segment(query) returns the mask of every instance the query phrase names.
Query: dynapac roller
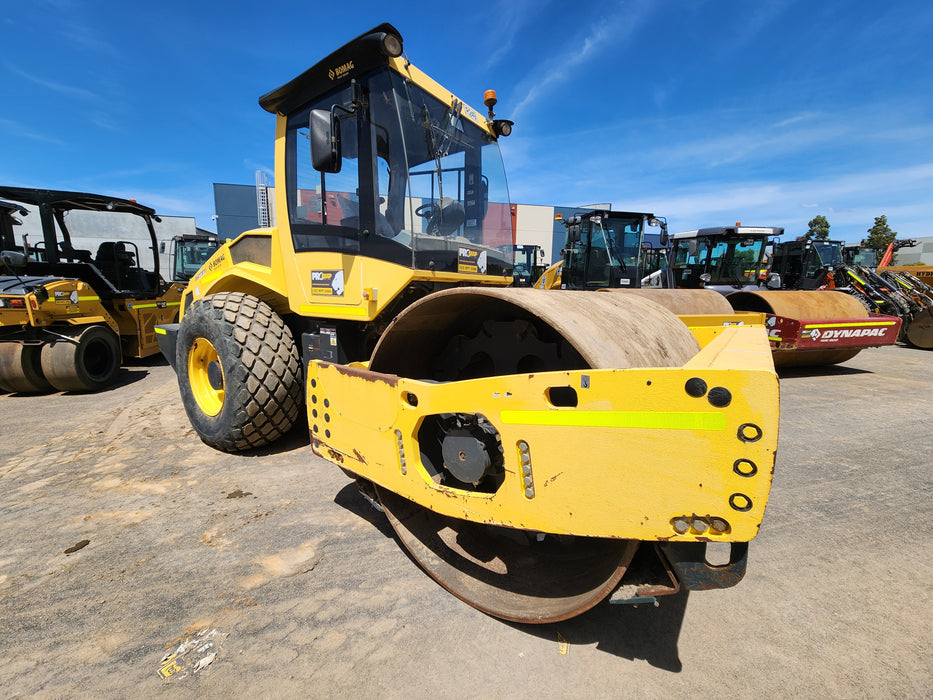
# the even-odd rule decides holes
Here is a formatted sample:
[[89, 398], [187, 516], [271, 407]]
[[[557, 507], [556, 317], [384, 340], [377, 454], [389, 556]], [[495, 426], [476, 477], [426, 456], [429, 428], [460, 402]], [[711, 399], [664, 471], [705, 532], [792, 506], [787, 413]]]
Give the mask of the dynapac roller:
[[512, 122], [494, 118], [495, 94], [485, 94], [486, 115], [466, 105], [407, 61], [398, 30], [384, 23], [347, 44], [284, 86], [260, 98], [261, 106], [276, 115], [276, 227], [249, 231], [222, 246], [191, 281], [183, 296], [181, 323], [159, 327], [161, 347], [177, 371], [181, 396], [191, 422], [205, 443], [231, 452], [271, 442], [290, 428], [306, 405], [313, 451], [347, 471], [384, 510], [403, 544], [430, 575], [464, 601], [497, 617], [524, 622], [552, 622], [576, 615], [608, 597], [619, 603], [646, 600], [685, 589], [726, 587], [744, 574], [748, 542], [756, 536], [768, 498], [778, 433], [778, 384], [764, 327], [727, 327], [713, 336], [697, 336], [673, 314], [652, 301], [620, 295], [511, 288], [513, 233], [498, 138], [510, 134]]

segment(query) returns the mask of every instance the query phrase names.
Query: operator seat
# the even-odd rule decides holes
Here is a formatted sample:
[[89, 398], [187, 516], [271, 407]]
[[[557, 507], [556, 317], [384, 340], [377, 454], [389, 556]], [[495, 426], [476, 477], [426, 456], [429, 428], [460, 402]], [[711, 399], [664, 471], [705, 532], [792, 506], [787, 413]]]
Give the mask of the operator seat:
[[101, 272], [116, 288], [121, 289], [125, 288], [128, 275], [133, 266], [134, 253], [127, 251], [124, 242], [118, 242], [105, 241], [99, 246], [95, 260], [95, 265]]

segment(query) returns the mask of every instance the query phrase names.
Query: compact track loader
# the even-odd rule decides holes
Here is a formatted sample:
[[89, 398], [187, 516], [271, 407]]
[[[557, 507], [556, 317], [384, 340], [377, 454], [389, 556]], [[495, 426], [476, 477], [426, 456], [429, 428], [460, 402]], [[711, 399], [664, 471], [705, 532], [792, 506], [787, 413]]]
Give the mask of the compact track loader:
[[224, 244], [192, 279], [184, 293], [180, 323], [157, 328], [164, 355], [173, 363], [188, 416], [204, 443], [229, 452], [267, 444], [291, 428], [305, 406], [313, 451], [343, 469], [386, 514], [400, 540], [429, 575], [467, 603], [502, 619], [536, 623], [568, 619], [607, 598], [619, 602], [647, 601], [679, 590], [733, 586], [744, 574], [748, 542], [756, 535], [768, 499], [778, 434], [778, 386], [764, 329], [732, 326], [704, 344], [673, 314], [651, 301], [594, 292], [553, 292], [512, 288], [514, 235], [498, 139], [509, 134], [513, 123], [494, 117], [495, 93], [485, 93], [486, 115], [470, 107], [409, 63], [397, 29], [385, 23], [348, 43], [285, 85], [259, 98], [261, 107], [276, 115], [275, 151], [277, 226], [249, 231]]
[[[104, 240], [95, 252], [73, 248], [69, 222], [79, 217], [117, 235], [124, 226], [145, 227], [155, 253], [154, 210], [132, 201], [96, 194], [0, 186], [0, 200], [8, 203], [0, 208], [0, 259], [0, 391], [34, 393], [54, 390], [84, 392], [101, 390], [112, 383], [124, 357], [146, 357], [159, 352], [154, 326], [177, 318], [183, 286], [167, 284], [159, 275], [158, 256], [154, 254], [154, 269], [140, 266], [138, 245], [130, 240]], [[38, 210], [43, 238], [31, 245], [25, 236], [18, 243], [15, 230], [20, 216], [29, 214], [29, 206]]]

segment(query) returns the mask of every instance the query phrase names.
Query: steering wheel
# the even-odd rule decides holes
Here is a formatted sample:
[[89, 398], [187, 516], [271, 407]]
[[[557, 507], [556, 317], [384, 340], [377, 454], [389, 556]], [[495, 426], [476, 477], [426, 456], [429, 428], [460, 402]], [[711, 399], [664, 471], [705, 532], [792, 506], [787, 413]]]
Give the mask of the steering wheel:
[[57, 241], [57, 246], [56, 246], [66, 260], [73, 261], [77, 259], [77, 253], [71, 244], [63, 240]]
[[416, 214], [429, 219], [425, 232], [429, 235], [438, 236], [451, 236], [464, 224], [466, 218], [464, 206], [457, 200], [445, 196], [435, 202], [423, 204], [416, 209]]

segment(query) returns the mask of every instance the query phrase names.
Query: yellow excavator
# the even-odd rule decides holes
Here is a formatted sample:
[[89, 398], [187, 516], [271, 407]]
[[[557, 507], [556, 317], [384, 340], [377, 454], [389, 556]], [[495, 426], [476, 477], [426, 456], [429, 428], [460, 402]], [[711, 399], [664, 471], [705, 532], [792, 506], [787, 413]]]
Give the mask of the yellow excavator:
[[501, 619], [538, 623], [568, 619], [605, 600], [630, 604], [687, 589], [727, 587], [740, 580], [767, 503], [778, 437], [778, 384], [764, 327], [722, 326], [715, 335], [698, 334], [661, 305], [634, 296], [512, 288], [514, 235], [498, 139], [510, 135], [513, 122], [495, 117], [495, 93], [485, 93], [486, 114], [471, 108], [410, 63], [397, 29], [383, 23], [346, 44], [285, 85], [259, 98], [261, 107], [276, 115], [275, 159], [277, 227], [250, 230], [225, 243], [193, 277], [183, 295], [180, 323], [157, 327], [162, 351], [176, 370], [182, 402], [201, 440], [221, 450], [242, 450], [276, 441], [306, 411], [313, 452], [344, 470], [386, 515], [404, 546], [429, 575], [468, 604]]

